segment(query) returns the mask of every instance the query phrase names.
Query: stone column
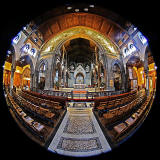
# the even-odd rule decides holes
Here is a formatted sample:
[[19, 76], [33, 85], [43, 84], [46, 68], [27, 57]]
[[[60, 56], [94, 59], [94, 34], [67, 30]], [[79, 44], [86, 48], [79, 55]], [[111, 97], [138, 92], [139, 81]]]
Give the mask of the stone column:
[[50, 74], [49, 80], [50, 78], [50, 90], [52, 90], [53, 89], [54, 79], [55, 74], [52, 73], [55, 72], [56, 63], [56, 59], [57, 57], [55, 53], [53, 53], [53, 55], [51, 59], [51, 62], [47, 65], [51, 65], [50, 66], [49, 70], [50, 68], [50, 73], [49, 76]]
[[[51, 74], [51, 65], [49, 65], [48, 68], [45, 73], [45, 85], [44, 90], [50, 90], [51, 86], [50, 82], [51, 84], [50, 80]], [[53, 87], [52, 86], [52, 88], [53, 88]]]
[[145, 85], [146, 89], [146, 94], [149, 95], [149, 82], [148, 69], [148, 65], [147, 68], [144, 69], [144, 71], [146, 75], [146, 87]]
[[33, 73], [31, 73], [30, 76], [31, 77], [30, 82], [30, 90], [34, 90], [33, 89], [35, 85], [34, 86], [35, 80], [34, 76], [35, 78], [35, 74]]
[[33, 77], [33, 86], [32, 86], [34, 89], [34, 91], [37, 91], [38, 87], [38, 82], [39, 74], [37, 70], [36, 69]]
[[37, 91], [38, 87], [38, 82], [39, 74], [39, 70], [38, 72], [39, 68], [38, 69], [39, 65], [39, 60], [41, 55], [40, 52], [38, 52], [37, 57], [35, 68], [34, 76], [33, 77], [33, 83], [32, 88], [34, 88], [34, 91]]
[[98, 88], [100, 88], [100, 82], [101, 84], [100, 79], [100, 66], [102, 65], [98, 65]]
[[56, 57], [54, 52], [52, 57], [49, 57], [46, 59], [48, 63], [48, 68], [46, 68], [45, 75], [45, 85], [44, 90], [53, 90], [53, 80], [54, 82], [53, 73], [55, 68], [56, 62]]
[[12, 63], [11, 69], [11, 73], [10, 86], [10, 94], [12, 94], [11, 90], [13, 89], [14, 77], [14, 73], [16, 69], [16, 67], [12, 65], [15, 65], [13, 64]]
[[63, 82], [65, 88], [66, 86], [66, 71], [67, 67], [65, 67], [64, 71], [64, 75], [63, 79], [64, 77]]
[[111, 67], [113, 66], [111, 66], [112, 60], [111, 58], [107, 58], [108, 62], [107, 60], [108, 64], [107, 68], [108, 66], [107, 71], [108, 71], [107, 74], [107, 90], [112, 91], [114, 91], [115, 90], [114, 85], [114, 81], [112, 69]]
[[127, 79], [126, 81], [127, 75], [125, 72], [125, 69], [123, 60], [123, 56], [121, 52], [120, 53], [120, 60], [122, 64], [121, 67], [121, 71], [122, 85], [122, 90], [126, 90], [127, 89], [126, 87]]
[[149, 77], [148, 72], [149, 74], [148, 61], [148, 53], [146, 57], [145, 56], [144, 68], [144, 72], [146, 75], [146, 87], [145, 85], [146, 89], [146, 94], [149, 95]]
[[105, 85], [105, 89], [107, 89], [108, 83], [108, 66], [107, 57], [104, 53], [102, 56], [102, 58], [104, 66], [104, 73], [105, 71], [104, 77], [104, 81], [106, 84]]

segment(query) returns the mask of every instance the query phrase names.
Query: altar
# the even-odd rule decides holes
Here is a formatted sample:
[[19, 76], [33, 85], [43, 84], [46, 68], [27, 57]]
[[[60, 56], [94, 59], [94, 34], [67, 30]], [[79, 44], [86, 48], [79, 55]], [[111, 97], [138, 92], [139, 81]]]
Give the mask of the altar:
[[67, 107], [72, 108], [77, 108], [82, 109], [89, 108], [93, 108], [94, 104], [94, 102], [68, 102], [67, 105]]
[[74, 84], [74, 89], [85, 89], [86, 85], [87, 84]]

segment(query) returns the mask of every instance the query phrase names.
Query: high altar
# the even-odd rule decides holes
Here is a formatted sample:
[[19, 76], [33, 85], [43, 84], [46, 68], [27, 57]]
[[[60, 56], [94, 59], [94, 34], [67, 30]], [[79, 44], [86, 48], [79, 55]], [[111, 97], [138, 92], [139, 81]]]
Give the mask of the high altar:
[[88, 66], [84, 67], [83, 64], [77, 64], [75, 68], [75, 65], [71, 65], [70, 68], [70, 79], [68, 79], [68, 86], [72, 88], [73, 87], [75, 89], [84, 89], [90, 85], [91, 85], [91, 78], [90, 67]]

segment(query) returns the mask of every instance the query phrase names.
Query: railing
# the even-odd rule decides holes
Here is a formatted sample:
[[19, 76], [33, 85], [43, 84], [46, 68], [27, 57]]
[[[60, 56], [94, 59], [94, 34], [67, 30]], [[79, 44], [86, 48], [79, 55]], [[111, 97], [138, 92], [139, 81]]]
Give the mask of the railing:
[[87, 92], [84, 94], [73, 94], [73, 91], [69, 92], [59, 91], [46, 90], [42, 90], [35, 88], [33, 88], [32, 91], [37, 92], [41, 94], [56, 96], [61, 96], [73, 99], [76, 98], [83, 99], [81, 98], [86, 99], [94, 99], [95, 97], [108, 96], [117, 95], [125, 93], [125, 91], [124, 90], [116, 91], [109, 91], [93, 92]]

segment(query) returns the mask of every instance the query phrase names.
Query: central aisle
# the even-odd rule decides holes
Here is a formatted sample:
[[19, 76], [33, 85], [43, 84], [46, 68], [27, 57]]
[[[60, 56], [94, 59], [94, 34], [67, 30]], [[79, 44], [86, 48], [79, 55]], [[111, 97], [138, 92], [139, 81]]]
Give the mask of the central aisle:
[[50, 144], [48, 148], [51, 151], [59, 154], [71, 156], [88, 156], [95, 155], [99, 154], [103, 152], [107, 152], [111, 150], [111, 148], [104, 135], [93, 113], [91, 108], [81, 109], [83, 108], [68, 108], [68, 110], [58, 130]]

